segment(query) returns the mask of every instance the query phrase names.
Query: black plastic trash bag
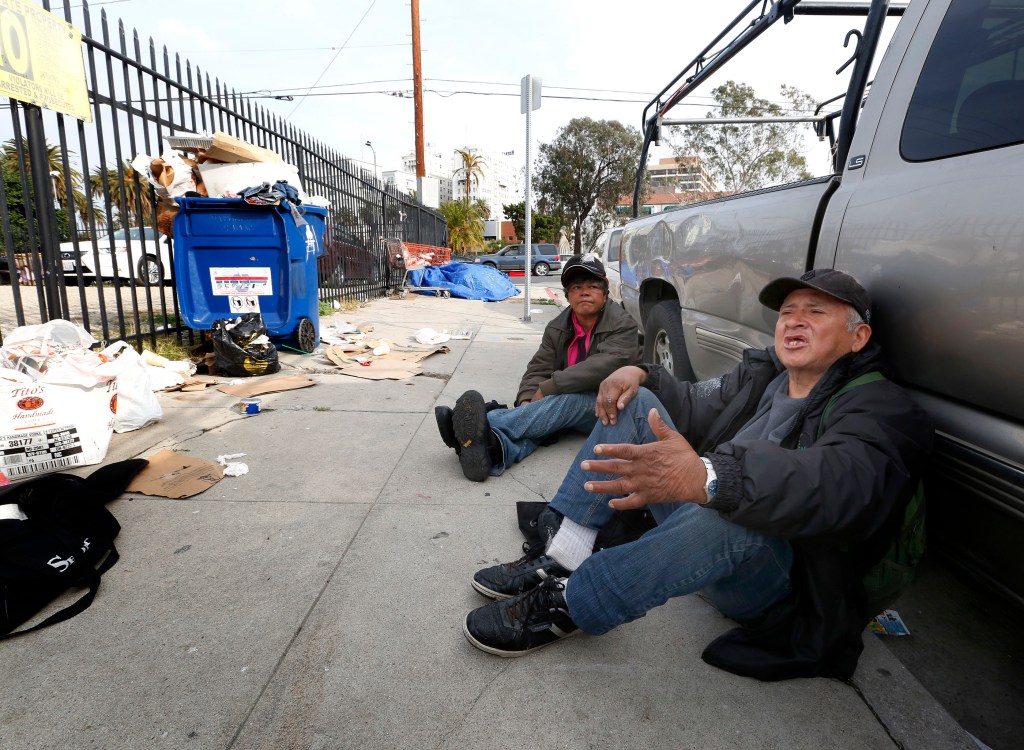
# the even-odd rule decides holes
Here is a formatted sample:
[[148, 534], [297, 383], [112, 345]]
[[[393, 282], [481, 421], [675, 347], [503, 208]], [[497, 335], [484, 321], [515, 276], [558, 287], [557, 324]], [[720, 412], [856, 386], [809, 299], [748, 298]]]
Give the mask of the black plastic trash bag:
[[216, 369], [219, 374], [244, 377], [265, 375], [278, 372], [280, 368], [277, 350], [268, 337], [265, 325], [259, 313], [246, 313], [237, 318], [215, 321], [212, 325], [212, 338]]

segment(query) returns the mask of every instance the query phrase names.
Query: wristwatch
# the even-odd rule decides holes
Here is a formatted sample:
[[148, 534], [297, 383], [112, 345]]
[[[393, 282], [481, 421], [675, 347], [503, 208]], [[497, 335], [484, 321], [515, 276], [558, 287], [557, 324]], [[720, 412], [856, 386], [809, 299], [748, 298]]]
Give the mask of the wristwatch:
[[707, 458], [701, 457], [707, 473], [707, 477], [704, 486], [706, 497], [706, 501], [700, 505], [706, 505], [714, 499], [717, 493], [717, 474], [711, 461]]

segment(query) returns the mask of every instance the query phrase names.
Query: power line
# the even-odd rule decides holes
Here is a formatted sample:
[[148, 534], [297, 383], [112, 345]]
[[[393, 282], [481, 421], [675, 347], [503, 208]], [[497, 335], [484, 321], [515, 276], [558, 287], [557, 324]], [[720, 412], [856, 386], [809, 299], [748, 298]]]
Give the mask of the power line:
[[[370, 4], [352, 31], [335, 54], [311, 87], [307, 91], [307, 95], [320, 81], [339, 56], [342, 50], [344, 50], [348, 43], [359, 28], [378, 0], [371, 0]], [[290, 119], [305, 100], [305, 96], [303, 96], [285, 119]]]

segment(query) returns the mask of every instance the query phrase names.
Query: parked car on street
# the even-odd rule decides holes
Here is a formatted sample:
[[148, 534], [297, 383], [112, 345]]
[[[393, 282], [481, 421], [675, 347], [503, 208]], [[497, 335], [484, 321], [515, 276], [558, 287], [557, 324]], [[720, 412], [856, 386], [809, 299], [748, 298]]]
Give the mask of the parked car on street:
[[366, 246], [362, 239], [347, 229], [337, 226], [329, 226], [325, 233], [323, 241], [323, 252], [317, 260], [321, 286], [339, 286], [352, 282], [373, 281], [384, 273], [382, 263]]
[[171, 253], [171, 239], [150, 227], [141, 228], [133, 227], [97, 237], [93, 240], [79, 240], [77, 250], [73, 241], [60, 244], [60, 254], [64, 273], [68, 282], [76, 281], [80, 267], [82, 277], [88, 281], [107, 280], [133, 281], [138, 285], [158, 285], [171, 278], [173, 263]]
[[601, 259], [605, 268], [609, 286], [609, 296], [612, 301], [621, 305], [622, 301], [620, 290], [620, 256], [623, 227], [613, 227], [601, 233], [597, 239], [591, 251]]
[[[496, 253], [478, 256], [473, 262], [494, 267], [504, 272], [513, 271], [525, 271], [526, 255], [524, 244], [507, 245]], [[561, 271], [562, 261], [555, 244], [532, 244], [531, 255], [531, 261], [532, 271], [534, 275], [544, 276], [553, 271]]]

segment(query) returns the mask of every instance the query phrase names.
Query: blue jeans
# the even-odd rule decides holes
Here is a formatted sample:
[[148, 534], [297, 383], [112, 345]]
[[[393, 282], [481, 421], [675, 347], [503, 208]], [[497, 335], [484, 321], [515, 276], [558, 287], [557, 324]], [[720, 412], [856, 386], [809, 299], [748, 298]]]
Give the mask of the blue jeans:
[[[726, 616], [739, 620], [755, 618], [788, 593], [793, 550], [786, 540], [765, 535], [726, 521], [715, 511], [690, 503], [661, 503], [649, 507], [658, 525], [635, 541], [596, 552], [571, 574], [565, 593], [571, 618], [583, 631], [597, 635], [638, 618], [670, 598], [700, 591]], [[673, 426], [658, 398], [644, 388], [620, 415], [615, 426], [597, 423], [549, 506], [582, 525], [597, 529], [609, 521], [615, 511], [607, 505], [612, 495], [590, 493], [583, 489], [585, 481], [606, 479], [610, 476], [580, 470], [580, 461], [594, 457], [593, 448], [598, 443], [650, 443], [656, 439], [646, 420], [650, 408], [656, 408], [668, 425]]]
[[494, 464], [490, 473], [493, 477], [500, 475], [513, 464], [522, 460], [536, 450], [541, 440], [564, 429], [572, 429], [585, 434], [590, 432], [596, 423], [595, 406], [595, 394], [592, 392], [546, 396], [538, 401], [523, 404], [513, 409], [496, 409], [487, 413], [488, 424], [501, 442], [503, 461]]

